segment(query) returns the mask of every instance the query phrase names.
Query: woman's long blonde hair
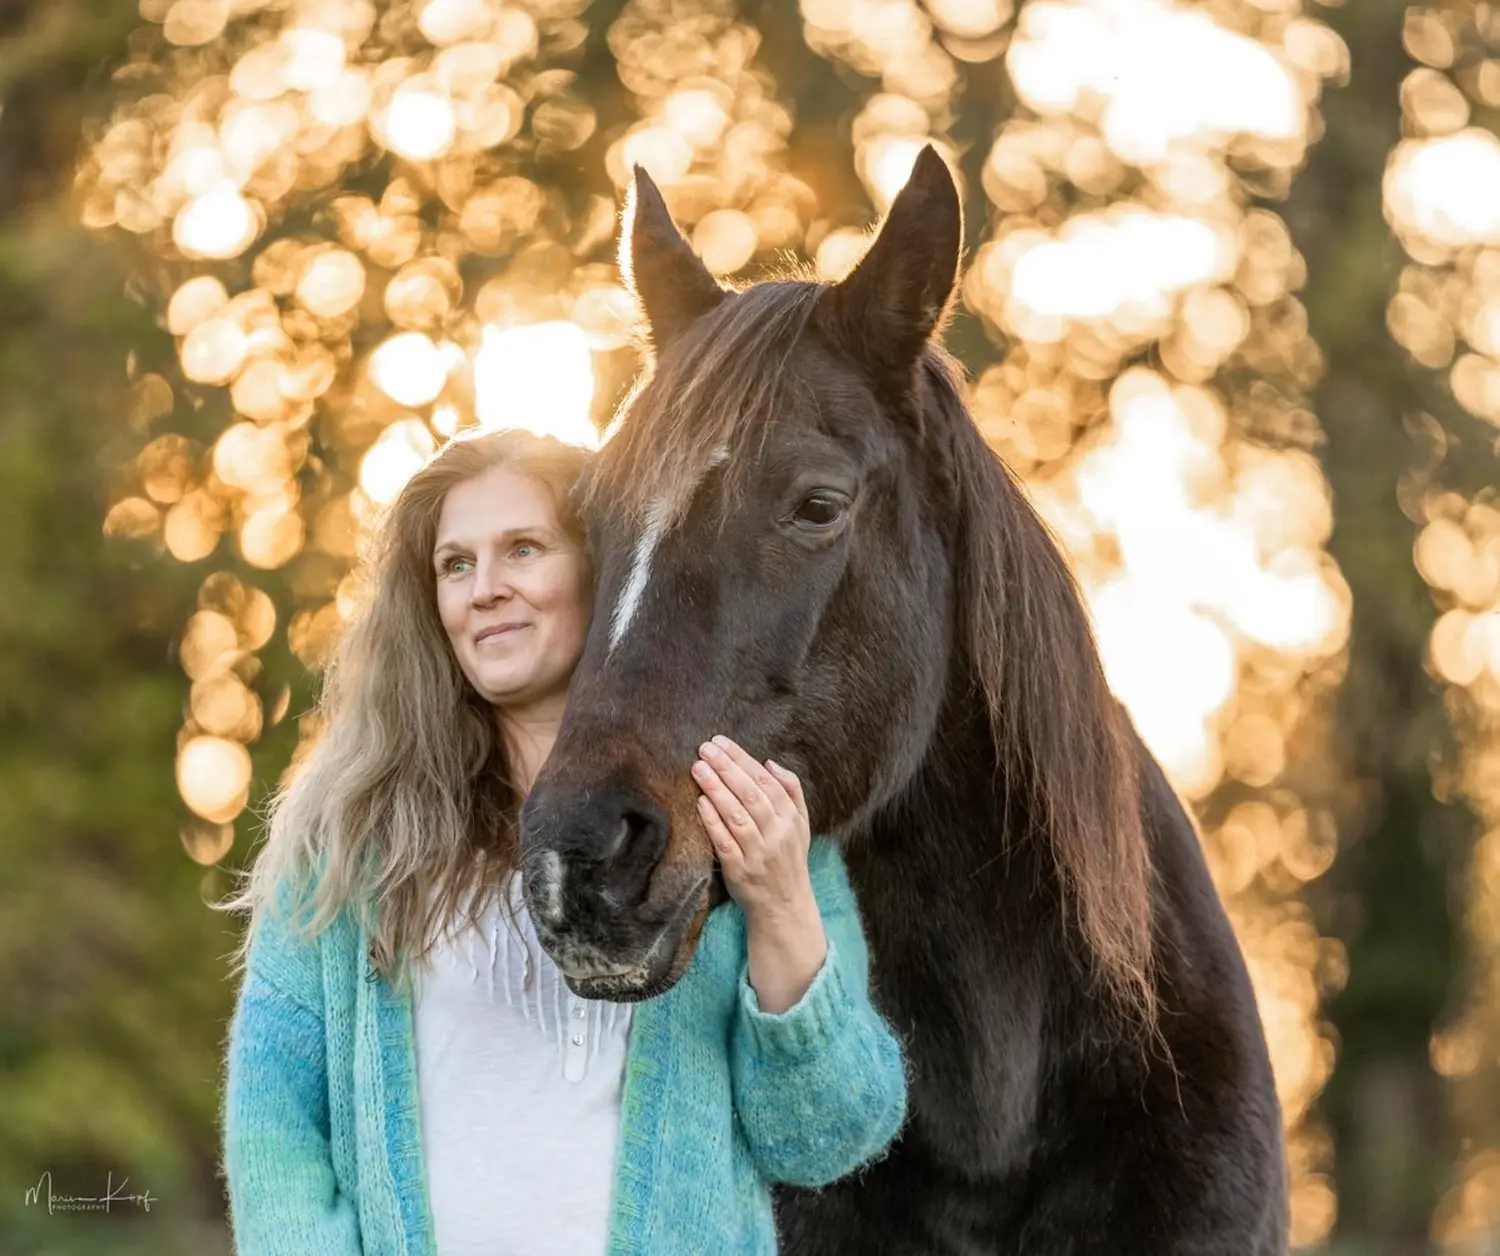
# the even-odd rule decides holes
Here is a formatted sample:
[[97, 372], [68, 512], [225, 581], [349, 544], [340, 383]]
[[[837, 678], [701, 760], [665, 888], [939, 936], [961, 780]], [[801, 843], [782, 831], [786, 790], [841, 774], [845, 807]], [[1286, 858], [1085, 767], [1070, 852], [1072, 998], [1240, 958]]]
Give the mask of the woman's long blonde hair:
[[432, 555], [443, 501], [452, 488], [498, 467], [526, 476], [550, 491], [564, 532], [582, 548], [586, 537], [569, 495], [590, 454], [582, 449], [517, 429], [453, 441], [409, 481], [375, 531], [362, 564], [367, 601], [341, 637], [322, 685], [317, 715], [321, 732], [270, 802], [267, 837], [236, 893], [217, 904], [220, 910], [249, 912], [251, 922], [232, 957], [236, 971], [246, 964], [257, 925], [273, 902], [291, 914], [294, 929], [308, 942], [348, 907], [371, 937], [369, 960], [388, 979], [402, 979], [437, 939], [437, 928], [457, 910], [472, 922], [482, 909], [485, 892], [501, 887], [518, 863], [516, 820], [521, 798], [494, 711], [462, 674], [437, 612]]

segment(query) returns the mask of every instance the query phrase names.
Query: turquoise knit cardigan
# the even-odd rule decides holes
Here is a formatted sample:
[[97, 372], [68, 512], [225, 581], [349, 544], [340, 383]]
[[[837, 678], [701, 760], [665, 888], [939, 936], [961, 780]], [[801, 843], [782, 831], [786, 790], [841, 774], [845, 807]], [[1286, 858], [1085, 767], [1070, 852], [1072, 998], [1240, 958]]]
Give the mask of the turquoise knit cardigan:
[[[744, 917], [732, 901], [711, 911], [685, 976], [663, 996], [636, 1005], [629, 1039], [606, 1256], [766, 1256], [777, 1251], [769, 1184], [825, 1185], [884, 1153], [905, 1119], [906, 1085], [901, 1045], [868, 1000], [868, 950], [843, 860], [831, 840], [817, 838], [809, 855], [812, 882], [828, 938], [828, 958], [799, 1003], [781, 1015], [762, 1012], [748, 982]], [[422, 1155], [410, 988], [374, 975], [367, 962], [368, 940], [346, 911], [310, 945], [297, 942], [275, 912], [258, 924], [229, 1030], [223, 1107], [224, 1167], [237, 1252], [246, 1256], [434, 1256], [435, 1245]]]

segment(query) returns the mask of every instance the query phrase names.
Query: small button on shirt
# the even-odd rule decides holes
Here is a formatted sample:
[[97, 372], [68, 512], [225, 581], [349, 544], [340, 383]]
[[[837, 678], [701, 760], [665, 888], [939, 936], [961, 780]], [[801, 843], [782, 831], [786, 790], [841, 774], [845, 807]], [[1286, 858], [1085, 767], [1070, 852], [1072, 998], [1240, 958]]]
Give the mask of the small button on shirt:
[[495, 897], [480, 917], [480, 928], [445, 933], [426, 961], [414, 969], [414, 1024], [422, 1143], [438, 1256], [586, 1256], [604, 1253], [632, 1007], [578, 998], [568, 989], [556, 966], [541, 948], [522, 901], [518, 874], [508, 888], [514, 918], [507, 918]]

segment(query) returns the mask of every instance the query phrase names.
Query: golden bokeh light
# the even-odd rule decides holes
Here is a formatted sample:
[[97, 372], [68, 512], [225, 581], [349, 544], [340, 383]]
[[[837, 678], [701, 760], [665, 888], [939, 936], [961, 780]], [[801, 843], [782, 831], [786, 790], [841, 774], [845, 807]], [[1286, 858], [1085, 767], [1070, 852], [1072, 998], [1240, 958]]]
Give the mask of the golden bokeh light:
[[843, 279], [850, 273], [867, 251], [874, 237], [868, 231], [845, 228], [833, 231], [824, 236], [818, 245], [814, 261], [817, 276], [820, 281], [832, 283]]
[[341, 80], [346, 62], [346, 50], [343, 40], [332, 32], [311, 27], [293, 27], [282, 32], [279, 41], [285, 55], [284, 76], [288, 87], [298, 91], [315, 92], [329, 88]]
[[365, 268], [356, 255], [346, 250], [333, 248], [322, 251], [308, 259], [296, 284], [295, 293], [298, 304], [317, 317], [325, 319], [335, 319], [349, 313], [358, 303], [364, 293], [366, 280]]
[[1102, 214], [1076, 214], [1054, 238], [1043, 233], [1017, 232], [1007, 237], [986, 256], [985, 286], [1008, 296], [996, 319], [1033, 341], [1058, 341], [1065, 337], [1070, 322], [1112, 321], [1133, 334], [1165, 335], [1176, 317], [1176, 297], [1197, 286], [1222, 283], [1234, 273], [1238, 257], [1233, 238], [1202, 221], [1121, 204]]
[[191, 859], [201, 865], [208, 866], [219, 863], [233, 846], [234, 830], [232, 823], [211, 824], [197, 819], [183, 823], [180, 830], [180, 835], [184, 848]]
[[181, 349], [182, 370], [187, 378], [197, 383], [220, 384], [227, 382], [241, 366], [248, 348], [247, 338], [239, 326], [228, 318], [216, 317], [199, 323], [184, 337]]
[[[1111, 536], [1114, 561], [1096, 583], [1086, 583], [1110, 683], [1181, 791], [1202, 799], [1220, 784], [1225, 771], [1219, 725], [1239, 690], [1242, 658], [1262, 649], [1327, 659], [1345, 645], [1351, 608], [1347, 588], [1320, 549], [1332, 527], [1329, 497], [1316, 463], [1296, 451], [1242, 450], [1230, 466], [1222, 462], [1230, 447], [1229, 426], [1218, 400], [1200, 390], [1171, 386], [1159, 374], [1138, 368], [1119, 378], [1110, 392], [1111, 427], [1077, 454], [1066, 481], [1043, 492], [1038, 503], [1064, 537]], [[1304, 510], [1287, 511], [1301, 497]]]
[[417, 419], [404, 419], [389, 425], [364, 455], [360, 465], [359, 485], [372, 501], [384, 506], [394, 500], [406, 483], [432, 455], [435, 449], [433, 437], [424, 423]]
[[[1465, 878], [1469, 963], [1475, 975], [1463, 1003], [1431, 1039], [1431, 1065], [1448, 1083], [1450, 1116], [1466, 1152], [1432, 1220], [1431, 1235], [1436, 1250], [1463, 1256], [1493, 1248], [1500, 1223], [1500, 1063], [1492, 1044], [1500, 1040], [1500, 512], [1490, 488], [1467, 494], [1444, 489], [1434, 481], [1413, 495], [1417, 531], [1412, 556], [1439, 612], [1428, 639], [1427, 668], [1446, 689], [1445, 705], [1459, 749], [1448, 768], [1454, 793], [1467, 803], [1484, 831], [1474, 844]], [[1473, 106], [1493, 107], [1497, 100], [1496, 62], [1489, 59], [1475, 76], [1458, 69], [1475, 47], [1485, 47], [1483, 5], [1471, 14], [1413, 5], [1408, 11], [1403, 40], [1409, 53], [1423, 64], [1401, 86], [1405, 138], [1389, 156], [1383, 187], [1386, 217], [1409, 257], [1386, 312], [1391, 335], [1420, 365], [1447, 372], [1455, 401], [1483, 423], [1500, 426], [1500, 142], [1491, 130], [1468, 125]]]
[[247, 562], [258, 568], [271, 569], [284, 566], [303, 550], [306, 531], [304, 521], [293, 505], [274, 502], [247, 513], [238, 532], [240, 552]]
[[209, 491], [200, 488], [191, 490], [168, 510], [164, 520], [163, 535], [168, 551], [180, 561], [191, 562], [207, 558], [217, 547], [224, 524], [224, 507]]
[[731, 209], [713, 210], [699, 220], [693, 232], [692, 243], [708, 268], [718, 274], [732, 274], [742, 269], [757, 252], [759, 242], [754, 222], [742, 211]]
[[139, 497], [125, 497], [114, 503], [106, 515], [103, 526], [104, 535], [126, 539], [138, 539], [153, 538], [158, 534], [162, 524], [161, 513], [152, 502]]
[[167, 434], [152, 441], [143, 448], [137, 458], [136, 465], [141, 484], [147, 496], [157, 503], [170, 504], [181, 500], [191, 486], [200, 452], [193, 442], [179, 435]]
[[254, 741], [261, 731], [261, 710], [259, 700], [237, 676], [225, 675], [194, 685], [190, 693], [189, 706], [191, 718], [205, 733], [242, 742]]
[[453, 143], [457, 129], [453, 106], [445, 96], [435, 91], [404, 85], [393, 96], [383, 115], [378, 112], [372, 115], [372, 124], [383, 143], [401, 156], [420, 161], [430, 160], [444, 154]]
[[442, 324], [457, 306], [462, 292], [462, 282], [455, 265], [443, 258], [421, 258], [409, 263], [392, 276], [384, 289], [384, 303], [387, 314], [395, 326], [425, 330]]
[[185, 672], [195, 680], [208, 680], [220, 676], [238, 660], [239, 638], [233, 621], [224, 614], [211, 610], [200, 610], [189, 620], [180, 645], [179, 656]]
[[976, 40], [994, 35], [1012, 17], [1013, 7], [1011, 0], [932, 0], [927, 6], [930, 16], [944, 31], [962, 38]]
[[1473, 128], [1436, 139], [1404, 141], [1391, 156], [1385, 179], [1386, 210], [1396, 232], [1416, 255], [1428, 257], [1433, 249], [1450, 250], [1472, 245], [1500, 243], [1500, 140], [1490, 131]]
[[486, 328], [474, 365], [475, 413], [481, 428], [522, 428], [591, 448], [598, 447], [599, 435], [590, 418], [595, 385], [587, 336], [575, 323], [558, 321], [503, 329]]
[[448, 375], [449, 359], [429, 337], [419, 332], [406, 332], [394, 336], [379, 346], [371, 356], [369, 367], [371, 376], [384, 393], [399, 404], [408, 407], [424, 406], [436, 399], [441, 392]]
[[180, 794], [188, 808], [201, 817], [215, 823], [227, 823], [240, 813], [248, 799], [252, 769], [250, 756], [242, 743], [222, 737], [202, 735], [191, 738], [179, 750], [177, 760], [177, 782]]
[[236, 257], [246, 249], [258, 234], [259, 226], [255, 207], [231, 185], [225, 184], [193, 199], [176, 215], [172, 238], [189, 257], [220, 259]]
[[908, 179], [917, 156], [930, 141], [926, 135], [875, 135], [861, 149], [857, 160], [862, 178], [876, 208], [884, 213]]
[[1211, 13], [1195, 6], [1149, 0], [1124, 5], [1106, 0], [1042, 0], [1024, 7], [1006, 60], [1021, 99], [1043, 116], [1095, 113], [1101, 136], [1121, 160], [1142, 166], [1169, 159], [1176, 144], [1218, 146], [1238, 136], [1301, 144], [1307, 121], [1303, 93], [1277, 50], [1218, 21]]
[[228, 294], [222, 282], [213, 275], [198, 275], [185, 281], [173, 294], [167, 308], [167, 325], [173, 336], [184, 337], [209, 318], [222, 310], [228, 302]]

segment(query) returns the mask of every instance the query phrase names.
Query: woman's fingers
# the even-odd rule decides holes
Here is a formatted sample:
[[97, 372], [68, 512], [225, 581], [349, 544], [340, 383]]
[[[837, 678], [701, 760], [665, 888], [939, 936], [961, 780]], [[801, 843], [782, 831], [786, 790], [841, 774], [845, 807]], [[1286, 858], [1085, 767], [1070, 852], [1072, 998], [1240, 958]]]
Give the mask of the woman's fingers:
[[699, 813], [724, 869], [726, 877], [733, 881], [743, 872], [743, 852], [736, 838], [728, 829], [711, 801], [705, 795], [698, 798]]
[[794, 774], [772, 762], [758, 763], [729, 738], [718, 736], [700, 747], [700, 759], [693, 764], [692, 773], [703, 792], [698, 804], [705, 828], [718, 854], [726, 887], [749, 919], [779, 912], [811, 894], [808, 876], [809, 829], [800, 783]]
[[[779, 812], [792, 806], [791, 801], [778, 780], [736, 746], [717, 741], [704, 744], [700, 749], [702, 756], [735, 800], [754, 821], [758, 829], [765, 830], [775, 823]], [[733, 817], [726, 813], [726, 818], [733, 822]]]
[[693, 764], [692, 772], [695, 780], [703, 792], [703, 797], [711, 806], [716, 816], [738, 842], [758, 841], [759, 830], [758, 823], [713, 766], [702, 759]]
[[808, 818], [807, 804], [799, 777], [788, 769], [772, 760], [767, 760], [766, 765], [783, 787], [796, 810], [804, 820]]
[[796, 774], [769, 759], [762, 764], [755, 760], [733, 740], [721, 735], [714, 738], [711, 744], [719, 746], [751, 781], [770, 797], [776, 812], [795, 812], [807, 819], [807, 806], [801, 782]]
[[[718, 747], [739, 772], [726, 774], [726, 780], [747, 805], [752, 805], [756, 793], [763, 794], [770, 804], [773, 813], [790, 815], [795, 809], [795, 803], [780, 779], [768, 770], [767, 766], [758, 762], [733, 740], [721, 735], [715, 737], [709, 745]], [[748, 797], [741, 789], [752, 795]]]

